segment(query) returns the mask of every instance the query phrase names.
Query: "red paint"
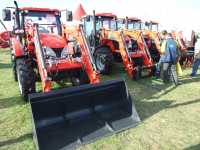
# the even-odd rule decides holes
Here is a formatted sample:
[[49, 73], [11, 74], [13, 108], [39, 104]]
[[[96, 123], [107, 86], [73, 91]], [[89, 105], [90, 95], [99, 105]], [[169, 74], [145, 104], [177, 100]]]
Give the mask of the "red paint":
[[43, 46], [47, 46], [51, 48], [64, 48], [66, 44], [66, 40], [62, 37], [58, 35], [53, 34], [41, 33], [40, 36], [41, 45]]
[[59, 10], [57, 9], [41, 8], [29, 7], [23, 7], [18, 9], [22, 10], [26, 10], [33, 11], [46, 12], [59, 12]]
[[0, 35], [0, 48], [8, 48], [9, 46], [9, 40], [10, 36], [9, 38], [10, 34], [10, 31], [3, 31], [5, 32], [1, 32]]
[[111, 17], [116, 18], [117, 16], [115, 14], [111, 13], [98, 13], [94, 15], [97, 15], [95, 16], [106, 17]]
[[58, 60], [57, 59], [56, 64], [49, 64], [48, 61], [46, 62], [47, 66], [47, 72], [61, 71], [68, 70], [77, 69], [81, 69], [83, 66], [81, 62], [78, 62], [74, 60], [66, 59], [60, 59], [62, 60]]
[[20, 41], [15, 38], [11, 38], [11, 45], [12, 43], [13, 52], [16, 58], [17, 57], [24, 56], [24, 52], [23, 47], [20, 42]]

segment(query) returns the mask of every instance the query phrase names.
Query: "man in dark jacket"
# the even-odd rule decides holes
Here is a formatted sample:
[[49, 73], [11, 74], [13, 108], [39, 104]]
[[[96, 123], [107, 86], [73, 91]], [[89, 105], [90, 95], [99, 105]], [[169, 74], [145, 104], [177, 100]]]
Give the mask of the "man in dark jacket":
[[177, 42], [173, 39], [171, 33], [168, 33], [166, 37], [166, 41], [165, 50], [164, 54], [162, 58], [163, 68], [163, 79], [164, 83], [168, 83], [170, 80], [171, 78], [172, 80], [177, 86], [178, 82], [178, 77], [176, 71], [176, 64], [180, 56], [180, 52], [178, 48]]

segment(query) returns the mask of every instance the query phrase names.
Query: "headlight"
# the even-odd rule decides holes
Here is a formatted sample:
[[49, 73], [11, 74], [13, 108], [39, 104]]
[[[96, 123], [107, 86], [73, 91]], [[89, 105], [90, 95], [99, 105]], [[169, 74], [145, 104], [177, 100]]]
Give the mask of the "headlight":
[[53, 49], [52, 49], [48, 47], [43, 48], [45, 49], [45, 52], [46, 56], [52, 58], [50, 57], [56, 58], [56, 54]]

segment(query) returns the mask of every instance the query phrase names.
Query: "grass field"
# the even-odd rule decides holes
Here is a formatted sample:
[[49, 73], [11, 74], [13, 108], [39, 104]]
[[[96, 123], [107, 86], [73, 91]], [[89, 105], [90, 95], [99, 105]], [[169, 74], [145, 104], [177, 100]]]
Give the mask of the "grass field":
[[[181, 77], [182, 85], [175, 87], [172, 85], [164, 85], [160, 80], [152, 78], [143, 79], [138, 82], [136, 82], [129, 80], [123, 68], [118, 66], [110, 77], [104, 76], [104, 80], [108, 80], [112, 78], [120, 77], [125, 79], [128, 85], [131, 94], [135, 101], [136, 108], [142, 121], [136, 128], [133, 128], [112, 136], [104, 138], [86, 146], [80, 147], [81, 150], [139, 150], [137, 149], [146, 150], [160, 150], [158, 149], [167, 150], [175, 149], [196, 150], [200, 150], [200, 76], [192, 79], [188, 76], [191, 70], [184, 70], [184, 75]], [[13, 80], [11, 69], [9, 52], [5, 50], [0, 49], [0, 150], [34, 150], [35, 148], [32, 138], [32, 128], [30, 110], [29, 105], [22, 100], [19, 95], [17, 83]]]

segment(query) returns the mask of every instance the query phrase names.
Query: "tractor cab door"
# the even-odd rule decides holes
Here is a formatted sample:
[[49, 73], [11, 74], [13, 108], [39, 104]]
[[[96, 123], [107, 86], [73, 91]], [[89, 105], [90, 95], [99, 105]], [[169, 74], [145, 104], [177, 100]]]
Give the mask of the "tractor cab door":
[[[89, 45], [92, 47], [94, 47], [94, 46], [99, 44], [99, 32], [102, 25], [99, 23], [101, 23], [100, 21], [96, 19], [95, 22], [95, 27], [94, 24], [94, 17], [90, 15], [87, 16], [82, 19], [84, 31], [87, 39], [89, 41]], [[95, 29], [96, 31], [96, 36], [95, 33]]]

